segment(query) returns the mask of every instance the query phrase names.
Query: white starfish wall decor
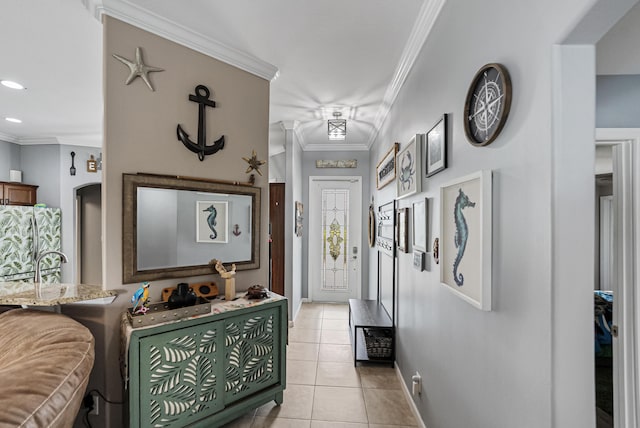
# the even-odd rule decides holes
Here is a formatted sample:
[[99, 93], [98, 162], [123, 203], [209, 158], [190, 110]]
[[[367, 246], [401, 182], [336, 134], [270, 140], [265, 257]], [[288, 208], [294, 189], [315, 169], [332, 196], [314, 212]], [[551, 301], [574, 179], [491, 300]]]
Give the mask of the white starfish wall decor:
[[113, 57], [129, 67], [130, 73], [125, 82], [127, 86], [138, 76], [142, 78], [151, 91], [155, 91], [149, 79], [148, 74], [150, 72], [155, 72], [164, 71], [164, 69], [159, 68], [146, 65], [143, 61], [141, 47], [136, 47], [136, 57], [135, 62], [129, 60], [117, 54], [113, 54]]

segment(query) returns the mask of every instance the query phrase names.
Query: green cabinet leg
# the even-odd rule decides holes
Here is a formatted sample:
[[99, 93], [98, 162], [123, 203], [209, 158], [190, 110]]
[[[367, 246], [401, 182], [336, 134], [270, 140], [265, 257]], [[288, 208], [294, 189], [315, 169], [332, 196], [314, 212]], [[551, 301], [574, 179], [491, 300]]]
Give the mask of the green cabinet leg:
[[283, 392], [277, 392], [274, 399], [275, 402], [278, 406], [282, 404], [283, 402]]

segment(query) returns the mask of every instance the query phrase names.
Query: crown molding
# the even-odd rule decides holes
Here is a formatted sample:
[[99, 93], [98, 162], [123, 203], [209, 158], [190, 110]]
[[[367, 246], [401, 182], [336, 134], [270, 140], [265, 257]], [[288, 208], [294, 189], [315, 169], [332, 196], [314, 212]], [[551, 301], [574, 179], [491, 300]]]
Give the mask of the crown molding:
[[66, 135], [57, 137], [58, 143], [62, 145], [90, 147], [101, 148], [103, 144], [103, 136], [100, 134], [79, 134], [75, 135]]
[[25, 146], [36, 145], [64, 145], [88, 147], [94, 147], [98, 148], [102, 147], [102, 141], [103, 139], [101, 134], [86, 134], [68, 135], [53, 137], [18, 137], [0, 133], [0, 140]]
[[2, 133], [0, 133], [0, 141], [3, 141], [11, 143], [18, 143], [18, 137], [13, 135]]
[[31, 145], [55, 145], [59, 144], [58, 139], [54, 137], [19, 137], [17, 143], [17, 144], [26, 146]]
[[423, 4], [417, 17], [393, 77], [386, 91], [382, 102], [373, 123], [373, 130], [366, 145], [368, 150], [372, 146], [393, 105], [413, 66], [446, 0], [426, 0]]
[[81, 0], [83, 4], [93, 16], [102, 23], [102, 15], [107, 15], [182, 45], [270, 81], [275, 80], [279, 74], [278, 68], [269, 63], [251, 55], [198, 33], [182, 25], [153, 13], [126, 0]]
[[315, 151], [319, 152], [332, 151], [368, 151], [370, 147], [365, 144], [348, 144], [332, 143], [327, 144], [309, 144], [304, 147], [304, 151]]

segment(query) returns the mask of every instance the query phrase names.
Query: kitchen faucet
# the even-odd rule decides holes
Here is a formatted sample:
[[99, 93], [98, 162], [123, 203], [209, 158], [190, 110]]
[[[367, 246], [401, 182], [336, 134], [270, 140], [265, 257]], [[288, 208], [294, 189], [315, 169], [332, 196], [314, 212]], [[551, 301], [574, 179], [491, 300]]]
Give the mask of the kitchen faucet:
[[61, 258], [61, 262], [65, 263], [69, 262], [67, 256], [63, 253], [59, 251], [55, 250], [50, 250], [42, 253], [37, 257], [35, 267], [35, 272], [34, 283], [40, 283], [42, 279], [40, 264], [42, 260], [46, 255], [51, 254], [58, 254]]

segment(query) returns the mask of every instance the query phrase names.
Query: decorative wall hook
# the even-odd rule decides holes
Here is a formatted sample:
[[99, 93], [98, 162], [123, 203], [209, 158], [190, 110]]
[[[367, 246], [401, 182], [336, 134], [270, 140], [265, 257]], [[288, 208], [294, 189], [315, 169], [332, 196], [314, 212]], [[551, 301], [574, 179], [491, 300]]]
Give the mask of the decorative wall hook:
[[224, 135], [222, 136], [211, 145], [206, 145], [206, 126], [205, 119], [207, 106], [215, 108], [216, 104], [215, 101], [209, 99], [210, 93], [209, 89], [203, 85], [198, 85], [195, 89], [195, 95], [190, 94], [188, 98], [191, 101], [198, 103], [199, 107], [198, 122], [198, 132], [197, 143], [190, 140], [188, 134], [182, 129], [181, 125], [177, 125], [177, 136], [187, 149], [198, 154], [199, 161], [203, 161], [206, 155], [211, 155], [224, 148], [225, 139]]
[[239, 225], [237, 224], [235, 224], [233, 229], [232, 231], [233, 235], [237, 237], [238, 236], [242, 233], [239, 229]]
[[87, 160], [87, 172], [93, 172], [93, 173], [97, 172], [97, 162], [92, 154], [91, 156], [90, 154], [90, 158], [91, 159]]
[[76, 169], [74, 164], [75, 152], [73, 151], [70, 153], [72, 164], [70, 168], [70, 174], [71, 176], [75, 176], [76, 174]]

